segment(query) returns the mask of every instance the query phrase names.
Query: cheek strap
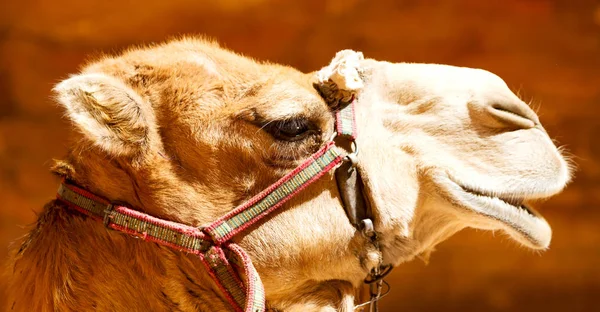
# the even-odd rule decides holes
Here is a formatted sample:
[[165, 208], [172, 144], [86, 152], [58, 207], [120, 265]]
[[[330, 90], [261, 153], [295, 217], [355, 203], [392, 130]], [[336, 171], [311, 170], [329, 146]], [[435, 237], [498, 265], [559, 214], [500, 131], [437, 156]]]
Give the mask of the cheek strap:
[[335, 170], [335, 176], [338, 188], [343, 205], [348, 218], [351, 224], [360, 230], [363, 230], [363, 220], [368, 219], [372, 219], [372, 215], [370, 207], [365, 198], [364, 193], [364, 187], [362, 179], [358, 170], [353, 162], [349, 161], [345, 161]]

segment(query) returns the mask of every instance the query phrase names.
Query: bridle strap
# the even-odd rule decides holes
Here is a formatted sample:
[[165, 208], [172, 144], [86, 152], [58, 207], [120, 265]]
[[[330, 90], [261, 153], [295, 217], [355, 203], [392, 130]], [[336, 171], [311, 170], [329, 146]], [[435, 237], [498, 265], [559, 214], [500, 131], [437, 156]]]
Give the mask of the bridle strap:
[[213, 241], [217, 244], [221, 244], [266, 216], [273, 211], [282, 206], [285, 202], [322, 176], [334, 168], [342, 161], [342, 157], [334, 147], [334, 142], [330, 141], [322, 148], [302, 164], [260, 193], [205, 228], [205, 232], [212, 237]]
[[266, 189], [213, 223], [201, 229], [175, 222], [163, 220], [121, 205], [112, 204], [107, 200], [65, 181], [61, 184], [57, 193], [57, 198], [68, 206], [101, 222], [108, 228], [129, 234], [136, 237], [178, 250], [194, 254], [200, 258], [213, 279], [224, 294], [235, 311], [254, 312], [265, 310], [265, 295], [261, 280], [248, 255], [236, 244], [229, 241], [232, 237], [276, 210], [292, 197], [342, 162], [342, 157], [334, 147], [333, 142], [328, 142], [325, 146], [295, 169]]
[[[365, 197], [363, 180], [361, 177], [357, 162], [358, 148], [356, 143], [357, 133], [354, 96], [349, 103], [345, 103], [336, 113], [336, 132], [340, 138], [344, 138], [350, 142], [352, 152], [345, 156], [345, 161], [336, 169], [335, 173], [336, 181], [345, 212], [350, 222], [373, 244], [376, 249], [380, 250], [378, 235], [374, 228], [373, 221], [373, 214], [369, 203]], [[378, 312], [378, 302], [389, 290], [389, 285], [382, 280], [394, 268], [390, 265], [383, 265], [381, 257], [378, 266], [373, 269], [364, 281], [369, 287], [369, 291], [370, 297], [368, 301], [355, 306], [355, 310], [361, 309], [365, 306], [369, 305], [369, 312]], [[384, 284], [388, 286], [387, 291], [382, 295], [382, 288]]]
[[352, 153], [346, 155], [346, 161], [339, 166], [335, 172], [336, 181], [345, 212], [351, 224], [361, 231], [361, 221], [372, 218], [368, 204], [364, 197], [363, 188], [363, 182], [356, 166], [356, 156], [358, 152], [355, 141], [357, 136], [354, 107], [354, 100], [339, 109], [336, 113], [336, 129], [339, 139], [344, 139], [348, 141], [353, 149]]
[[352, 97], [349, 103], [345, 103], [345, 105], [335, 112], [336, 122], [336, 133], [340, 136], [346, 136], [352, 141], [356, 140], [357, 134], [355, 108], [355, 99], [356, 98]]
[[[57, 192], [57, 199], [70, 207], [103, 223], [107, 228], [118, 231], [177, 250], [193, 254], [199, 257], [210, 275], [236, 312], [261, 312], [265, 310], [265, 295], [262, 282], [248, 255], [241, 247], [230, 241], [233, 237], [278, 209], [291, 198], [344, 161], [352, 165], [341, 167], [347, 176], [345, 182], [340, 181], [340, 174], [336, 172], [339, 187], [340, 183], [348, 186], [341, 191], [343, 204], [351, 221], [356, 227], [358, 222], [371, 224], [370, 230], [374, 236], [370, 212], [362, 193], [362, 180], [358, 174], [355, 158], [357, 151], [355, 142], [356, 132], [354, 109], [354, 100], [336, 112], [336, 135], [318, 151], [293, 170], [269, 187], [209, 225], [200, 228], [161, 219], [121, 205], [115, 204], [67, 181], [63, 181]], [[353, 147], [353, 152], [343, 157], [338, 151], [334, 142], [336, 136], [347, 138]], [[371, 304], [380, 298], [380, 290], [376, 296], [371, 298]], [[349, 206], [354, 213], [349, 213]]]
[[236, 244], [230, 243], [219, 246], [214, 244], [210, 238], [198, 228], [179, 223], [164, 220], [120, 205], [112, 204], [107, 200], [89, 192], [68, 182], [64, 182], [58, 187], [57, 198], [64, 204], [98, 221], [103, 222], [107, 228], [128, 234], [138, 238], [177, 250], [193, 254], [199, 257], [210, 275], [235, 311], [240, 312], [249, 312], [264, 311], [265, 303], [264, 291], [260, 278], [247, 254]]

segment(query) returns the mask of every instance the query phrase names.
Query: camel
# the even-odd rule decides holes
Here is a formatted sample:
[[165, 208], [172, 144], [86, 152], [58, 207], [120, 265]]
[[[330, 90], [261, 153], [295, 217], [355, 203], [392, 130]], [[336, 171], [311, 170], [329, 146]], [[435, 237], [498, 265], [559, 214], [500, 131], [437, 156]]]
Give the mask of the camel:
[[[550, 246], [551, 228], [530, 203], [559, 193], [570, 180], [570, 166], [543, 128], [535, 112], [506, 86], [502, 79], [486, 70], [431, 64], [392, 63], [363, 58], [360, 52], [345, 50], [317, 72], [303, 73], [288, 66], [256, 61], [227, 50], [204, 38], [184, 38], [149, 47], [133, 48], [115, 56], [104, 56], [55, 86], [56, 99], [75, 128], [66, 158], [54, 162], [51, 172], [93, 194], [153, 217], [201, 229], [277, 181], [320, 149], [333, 136], [336, 107], [350, 98], [354, 106], [357, 153], [353, 161], [360, 175], [365, 200], [371, 212], [376, 244], [348, 220], [333, 171], [328, 171], [265, 218], [241, 232], [233, 241], [247, 253], [264, 286], [267, 311], [353, 311], [362, 282], [380, 264], [396, 266], [420, 256], [426, 257], [436, 245], [464, 228], [500, 230], [525, 247], [542, 250]], [[149, 242], [113, 230], [56, 199], [46, 204], [33, 229], [16, 246], [8, 266], [9, 311], [228, 311], [233, 309], [196, 255]]]

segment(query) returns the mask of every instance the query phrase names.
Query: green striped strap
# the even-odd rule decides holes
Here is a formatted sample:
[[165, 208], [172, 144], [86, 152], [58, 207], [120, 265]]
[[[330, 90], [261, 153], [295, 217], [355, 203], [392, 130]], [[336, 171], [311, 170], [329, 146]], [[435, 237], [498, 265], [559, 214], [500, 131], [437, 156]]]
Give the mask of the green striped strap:
[[[109, 201], [98, 197], [94, 195], [94, 197], [88, 195], [92, 194], [82, 189], [81, 190], [89, 194], [81, 195], [63, 183], [61, 183], [57, 192], [58, 198], [72, 205], [80, 210], [83, 209], [84, 213], [101, 218], [104, 216], [104, 212], [108, 209], [113, 208]], [[80, 189], [73, 186], [70, 186], [75, 189]]]
[[307, 186], [332, 169], [343, 159], [334, 147], [334, 142], [329, 143], [294, 170], [287, 174], [274, 184], [210, 225], [205, 229], [205, 233], [212, 237], [213, 241], [218, 244], [225, 242], [235, 235], [253, 224], [284, 204], [289, 199]]
[[265, 294], [261, 280], [249, 257], [238, 245], [226, 242], [233, 236], [253, 224], [281, 206], [290, 198], [331, 170], [342, 161], [342, 157], [334, 147], [334, 142], [328, 142], [326, 145], [294, 170], [266, 189], [203, 230], [179, 223], [163, 220], [123, 206], [114, 206], [109, 201], [76, 186], [64, 183], [59, 187], [58, 198], [71, 207], [98, 220], [103, 220], [106, 227], [170, 247], [198, 255], [202, 260], [214, 280], [224, 293], [234, 310], [242, 312], [262, 312], [265, 308]]
[[57, 193], [59, 199], [71, 207], [98, 220], [102, 220], [108, 228], [130, 234], [148, 241], [152, 241], [176, 249], [196, 254], [201, 254], [207, 251], [212, 244], [209, 238], [198, 228], [174, 222], [163, 220], [135, 210], [122, 206], [116, 206], [111, 204], [106, 200], [83, 189], [73, 185], [62, 183]]
[[246, 302], [245, 292], [245, 288], [240, 278], [234, 270], [229, 260], [226, 256], [224, 250], [218, 246], [212, 246], [204, 255], [202, 258], [210, 274], [219, 287], [226, 296], [234, 309], [239, 312], [242, 312]]
[[213, 246], [205, 255], [203, 260], [209, 272], [234, 309], [238, 312], [261, 312], [265, 310], [265, 294], [262, 282], [248, 255], [236, 244], [231, 243], [225, 247]]
[[175, 222], [163, 220], [123, 206], [113, 206], [106, 200], [76, 186], [62, 183], [57, 193], [59, 199], [64, 203], [80, 212], [103, 222], [108, 228], [129, 234], [156, 243], [199, 256], [207, 268], [209, 273], [215, 282], [224, 293], [233, 309], [240, 312], [262, 312], [265, 308], [265, 293], [259, 276], [246, 253], [239, 246], [232, 244], [216, 246], [200, 229]]
[[357, 135], [356, 131], [355, 118], [355, 102], [354, 100], [344, 107], [340, 109], [336, 112], [336, 131], [338, 135], [351, 137], [350, 138], [355, 141]]

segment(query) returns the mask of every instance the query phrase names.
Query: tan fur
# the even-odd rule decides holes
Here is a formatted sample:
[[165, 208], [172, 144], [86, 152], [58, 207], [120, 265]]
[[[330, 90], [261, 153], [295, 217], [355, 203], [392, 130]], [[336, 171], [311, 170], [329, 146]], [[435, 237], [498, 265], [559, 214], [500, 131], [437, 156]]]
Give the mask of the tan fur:
[[[357, 103], [360, 153], [359, 165], [375, 215], [375, 224], [381, 238], [381, 252], [375, 249], [350, 225], [341, 206], [334, 179], [330, 173], [289, 202], [283, 209], [236, 239], [248, 252], [264, 283], [269, 306], [284, 311], [352, 311], [355, 289], [380, 258], [396, 265], [428, 251], [455, 232], [467, 226], [506, 230], [515, 239], [532, 248], [545, 248], [550, 241], [544, 223], [509, 211], [491, 215], [492, 208], [482, 208], [460, 199], [447, 177], [479, 190], [532, 198], [546, 197], [563, 189], [569, 175], [565, 162], [528, 108], [496, 77], [484, 71], [435, 65], [395, 64], [360, 59], [364, 88]], [[116, 57], [107, 57], [92, 63], [56, 87], [57, 98], [78, 131], [67, 158], [56, 163], [54, 172], [97, 194], [155, 216], [195, 226], [206, 225], [278, 179], [319, 148], [334, 130], [331, 109], [314, 87], [315, 73], [304, 74], [286, 66], [257, 62], [227, 51], [207, 41], [188, 38], [149, 48], [132, 49]], [[36, 226], [14, 251], [8, 270], [10, 307], [14, 311], [224, 311], [229, 308], [197, 258], [117, 233], [52, 201], [45, 206]], [[309, 120], [319, 131], [303, 140], [288, 142], [274, 139], [266, 130], [270, 121], [301, 117]], [[510, 112], [489, 110], [489, 103], [504, 103]]]

